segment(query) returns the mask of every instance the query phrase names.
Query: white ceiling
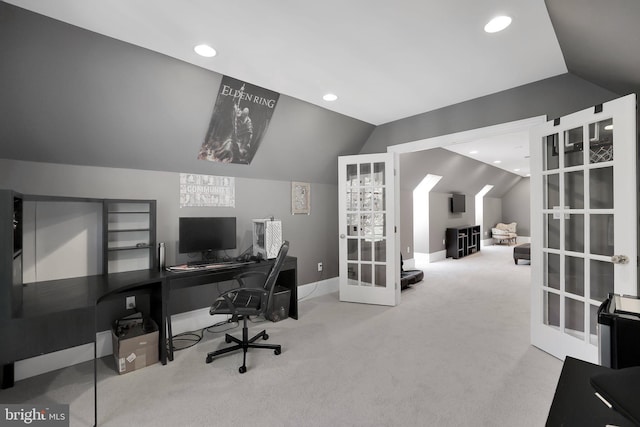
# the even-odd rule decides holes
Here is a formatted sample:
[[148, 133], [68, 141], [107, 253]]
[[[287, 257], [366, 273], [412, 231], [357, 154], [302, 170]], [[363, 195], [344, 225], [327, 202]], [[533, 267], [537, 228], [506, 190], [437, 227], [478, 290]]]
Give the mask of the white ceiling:
[[[219, 0], [6, 0], [12, 4], [105, 35], [118, 39], [321, 106], [330, 110], [376, 125], [396, 120], [567, 72], [566, 66], [543, 0], [326, 0], [322, 1], [264, 0], [225, 1]], [[482, 29], [489, 19], [500, 14], [509, 14], [513, 19], [512, 25], [501, 33], [487, 34]], [[208, 43], [218, 51], [218, 55], [208, 59], [197, 56], [192, 48], [199, 43]], [[322, 94], [334, 92], [340, 98], [332, 103], [322, 101]]]
[[443, 148], [502, 169], [517, 175], [526, 176], [530, 175], [529, 146], [529, 133], [526, 131], [522, 131], [479, 139], [470, 142], [460, 143], [442, 147]]

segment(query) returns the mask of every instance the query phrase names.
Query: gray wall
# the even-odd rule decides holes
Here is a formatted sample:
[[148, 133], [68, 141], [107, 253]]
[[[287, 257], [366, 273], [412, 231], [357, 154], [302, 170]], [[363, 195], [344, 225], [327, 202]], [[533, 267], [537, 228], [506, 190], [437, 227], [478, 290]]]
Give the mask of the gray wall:
[[503, 212], [503, 199], [484, 196], [483, 201], [483, 214], [482, 235], [482, 239], [487, 239], [491, 237], [491, 230], [498, 222], [502, 222]]
[[[244, 178], [236, 178], [236, 208], [179, 208], [179, 173], [127, 169], [64, 165], [6, 160], [0, 159], [0, 188], [8, 188], [27, 194], [101, 198], [157, 199], [157, 239], [167, 244], [167, 262], [170, 264], [185, 260], [177, 255], [178, 221], [179, 216], [237, 216], [238, 251], [243, 251], [252, 244], [252, 219], [273, 216], [283, 221], [283, 238], [291, 241], [290, 255], [298, 257], [298, 283], [303, 284], [338, 275], [337, 256], [337, 186], [330, 184], [311, 184], [311, 215], [291, 215], [291, 184], [287, 181], [259, 180]], [[317, 262], [324, 262], [324, 269], [322, 273], [317, 272]]]
[[466, 194], [466, 213], [450, 213], [450, 204], [451, 194], [434, 191], [429, 193], [430, 198], [429, 203], [429, 226], [430, 230], [429, 237], [429, 253], [434, 253], [445, 249], [445, 244], [443, 244], [446, 234], [446, 228], [452, 227], [456, 227], [475, 224], [475, 208], [474, 195]]
[[[290, 255], [298, 257], [298, 283], [303, 284], [338, 276], [337, 253], [337, 186], [332, 184], [311, 183], [311, 215], [291, 215], [290, 193], [291, 185], [289, 181], [261, 180], [246, 178], [236, 178], [236, 208], [179, 208], [179, 174], [174, 172], [164, 172], [29, 162], [0, 159], [0, 188], [10, 188], [25, 194], [104, 198], [157, 199], [157, 238], [167, 244], [167, 262], [171, 264], [177, 262], [178, 216], [237, 216], [238, 250], [243, 251], [251, 245], [252, 219], [273, 215], [282, 221], [284, 238], [291, 242]], [[170, 311], [177, 313], [207, 307], [217, 294], [214, 287], [200, 286], [179, 291], [171, 301]], [[101, 305], [98, 330], [109, 330], [111, 320], [127, 315], [123, 295], [122, 300], [108, 301]], [[137, 302], [138, 309], [144, 312], [149, 310], [148, 302], [143, 299]], [[324, 272], [317, 272], [317, 262], [324, 262]], [[97, 247], [90, 252], [98, 253], [101, 248]], [[235, 255], [238, 251], [228, 251], [228, 255]], [[78, 259], [67, 259], [70, 264]]]
[[[465, 225], [475, 224], [475, 195], [487, 184], [495, 185], [486, 197], [500, 198], [506, 193], [520, 180], [520, 176], [441, 148], [400, 155], [401, 219], [401, 246], [403, 257], [412, 258], [414, 254], [407, 252], [407, 246], [420, 253], [432, 253], [444, 249], [442, 242], [446, 228]], [[429, 208], [435, 217], [429, 218], [428, 229], [426, 219], [413, 219], [413, 191], [427, 174], [439, 175], [443, 177], [431, 191], [449, 195], [454, 192], [467, 194], [467, 210], [466, 214], [450, 214], [449, 209], [449, 198], [431, 197], [429, 201]], [[424, 240], [419, 237], [425, 236]]]
[[502, 222], [508, 223], [513, 222], [517, 222], [517, 234], [520, 236], [531, 236], [530, 205], [530, 178], [524, 178], [511, 188], [511, 190], [504, 195], [502, 202]]
[[[304, 284], [338, 275], [337, 258], [337, 156], [358, 153], [373, 129], [373, 125], [338, 114], [282, 94], [264, 138], [251, 165], [222, 164], [195, 159], [207, 131], [222, 75], [169, 57], [88, 31], [0, 2], [0, 161], [0, 186], [31, 194], [94, 197], [112, 197], [154, 199], [158, 200], [158, 240], [167, 242], [168, 262], [176, 261], [177, 218], [182, 215], [212, 216], [224, 214], [238, 217], [238, 232], [251, 230], [251, 219], [273, 215], [283, 220], [284, 237], [291, 241], [291, 255], [298, 257], [298, 282]], [[184, 172], [236, 177], [236, 209], [178, 208], [178, 172]], [[290, 215], [290, 181], [311, 182], [311, 216]], [[250, 244], [249, 234], [240, 235], [239, 245], [242, 250]], [[190, 300], [198, 301], [197, 291], [183, 297], [187, 308]], [[324, 262], [324, 273], [317, 273], [317, 262]]]
[[[497, 93], [446, 107], [376, 127], [359, 153], [386, 152], [389, 146], [544, 115], [554, 118], [617, 98], [618, 95], [571, 74], [564, 74]], [[420, 152], [400, 155], [401, 188], [405, 191], [412, 191], [428, 172], [444, 176], [434, 190], [441, 193], [458, 192], [474, 195], [486, 184], [496, 185], [486, 197], [502, 198], [521, 178], [502, 170], [453, 153], [443, 149], [434, 149]], [[442, 247], [442, 239], [438, 236], [444, 233], [447, 221], [442, 215], [443, 210], [434, 204], [444, 201], [436, 196], [429, 209], [437, 216], [430, 222], [430, 254]], [[413, 223], [412, 198], [401, 199], [401, 220]], [[524, 229], [529, 235], [528, 214], [524, 216], [524, 209], [516, 210], [515, 204], [508, 214], [516, 216]], [[404, 232], [401, 236], [401, 247], [405, 252], [407, 246], [413, 246]], [[472, 217], [466, 224], [471, 224], [476, 220]]]
[[0, 158], [57, 163], [196, 173], [264, 179], [327, 183], [337, 183], [337, 155], [357, 154], [374, 126], [281, 94], [269, 127], [251, 165], [221, 164], [195, 159], [206, 134], [222, 75], [175, 59], [66, 24], [0, 2], [0, 141]]
[[[414, 246], [418, 242], [414, 242], [413, 203], [413, 191], [409, 191], [401, 189], [400, 194], [400, 231], [400, 251], [405, 259], [412, 259], [415, 251], [421, 252], [420, 250]], [[420, 225], [419, 223], [415, 225], [417, 227], [416, 232], [420, 232]]]
[[619, 95], [602, 88], [571, 74], [565, 74], [449, 106], [379, 126], [373, 131], [360, 153], [386, 152], [387, 146], [429, 138], [543, 115], [547, 115], [550, 119], [564, 115], [617, 98]]

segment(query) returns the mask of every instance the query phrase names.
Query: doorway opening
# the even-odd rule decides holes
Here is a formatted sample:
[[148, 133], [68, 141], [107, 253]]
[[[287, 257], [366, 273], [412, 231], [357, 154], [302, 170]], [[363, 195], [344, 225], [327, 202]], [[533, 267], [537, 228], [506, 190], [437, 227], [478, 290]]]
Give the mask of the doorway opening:
[[[413, 248], [413, 253], [408, 254], [404, 257], [411, 262], [418, 264], [425, 262], [431, 262], [445, 258], [444, 244], [439, 247], [440, 241], [435, 233], [444, 234], [444, 230], [436, 230], [432, 228], [436, 226], [431, 220], [431, 216], [428, 211], [430, 198], [421, 196], [421, 200], [416, 200], [415, 193], [424, 195], [424, 188], [421, 188], [425, 180], [429, 182], [426, 177], [413, 190], [414, 194], [411, 221], [413, 232], [402, 236], [407, 239], [412, 238], [412, 242], [401, 242], [401, 248]], [[539, 116], [531, 118], [430, 138], [387, 147], [387, 151], [402, 154], [413, 153], [438, 148], [445, 148], [480, 140], [495, 138], [511, 133], [524, 132], [528, 133], [532, 127], [546, 122], [546, 116]], [[447, 173], [453, 173], [464, 174], [464, 171], [425, 171], [429, 175], [446, 176]], [[479, 212], [474, 203], [474, 215], [470, 217], [469, 221], [478, 221], [478, 215], [484, 219], [484, 212]], [[476, 196], [483, 191], [485, 185], [491, 185], [495, 183], [483, 182], [480, 191], [474, 191], [472, 196]], [[434, 191], [434, 187], [446, 179], [439, 179], [430, 187], [429, 192]], [[410, 216], [403, 212], [402, 204], [400, 210], [401, 217], [406, 220]], [[488, 230], [483, 230], [483, 236], [487, 242], [490, 238]], [[482, 194], [482, 198], [488, 194], [491, 189]], [[401, 181], [404, 173], [400, 172]], [[474, 179], [470, 175], [467, 179]], [[420, 214], [416, 215], [416, 208]]]

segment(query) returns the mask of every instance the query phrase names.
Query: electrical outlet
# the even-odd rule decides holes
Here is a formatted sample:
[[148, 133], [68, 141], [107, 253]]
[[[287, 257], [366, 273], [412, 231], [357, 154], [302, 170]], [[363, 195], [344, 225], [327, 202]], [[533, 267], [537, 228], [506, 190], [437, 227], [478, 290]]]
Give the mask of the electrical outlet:
[[319, 262], [317, 268], [318, 268], [318, 272], [322, 272], [323, 270], [323, 263], [321, 262]]
[[410, 246], [407, 246], [407, 253], [408, 253], [412, 252], [410, 250]]
[[446, 245], [446, 241], [447, 240], [443, 239], [443, 245]]
[[135, 309], [136, 307], [135, 296], [130, 296], [126, 297], [126, 309]]

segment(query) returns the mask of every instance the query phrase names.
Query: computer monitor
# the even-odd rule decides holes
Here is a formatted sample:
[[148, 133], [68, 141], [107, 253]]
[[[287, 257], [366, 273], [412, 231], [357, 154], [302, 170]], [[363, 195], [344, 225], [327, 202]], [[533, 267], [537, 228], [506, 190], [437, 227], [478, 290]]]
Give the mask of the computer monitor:
[[179, 220], [179, 253], [209, 252], [232, 249], [236, 248], [236, 217], [181, 217]]

